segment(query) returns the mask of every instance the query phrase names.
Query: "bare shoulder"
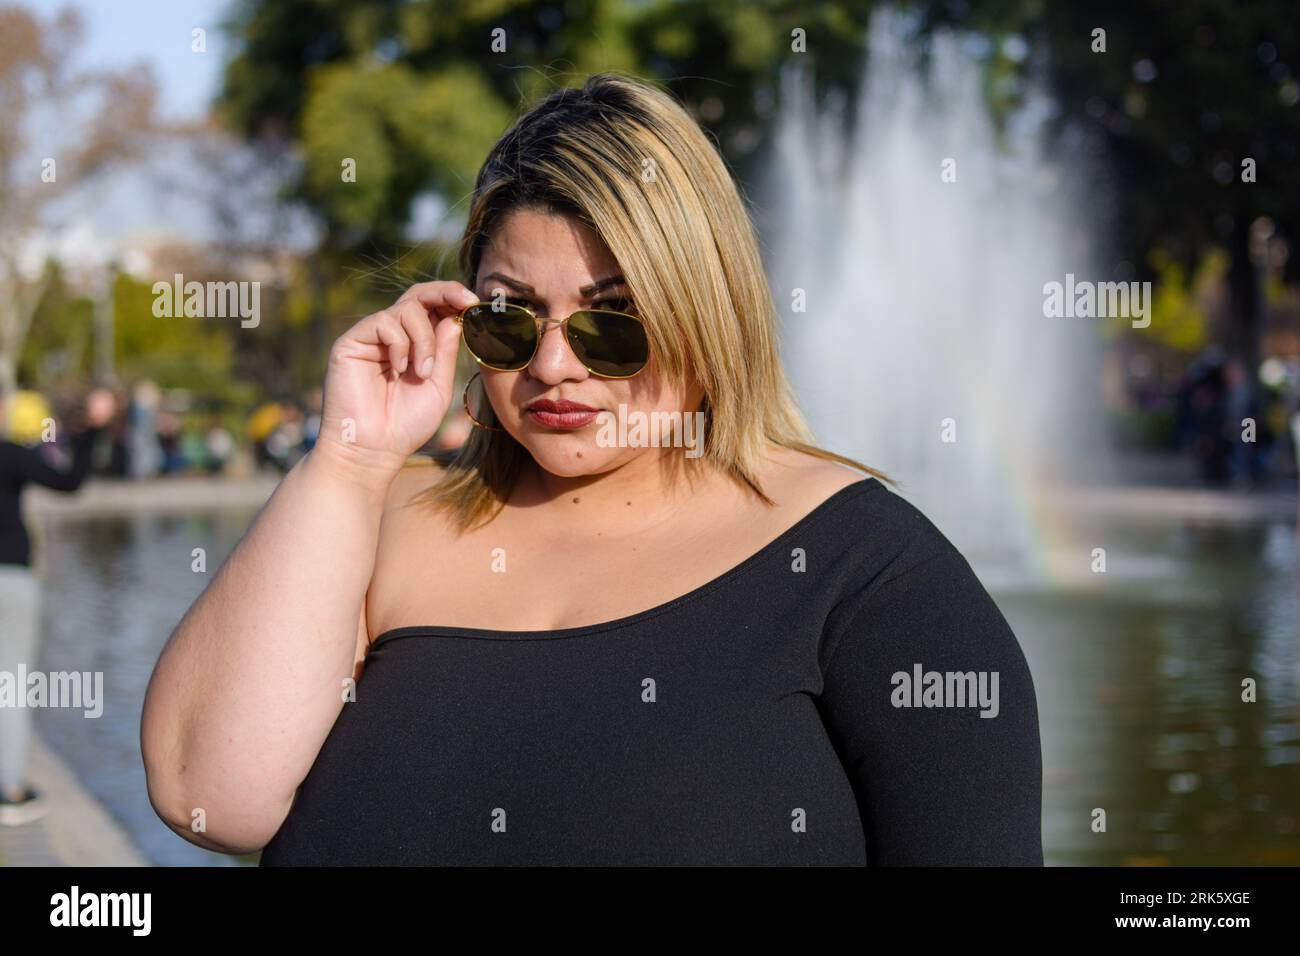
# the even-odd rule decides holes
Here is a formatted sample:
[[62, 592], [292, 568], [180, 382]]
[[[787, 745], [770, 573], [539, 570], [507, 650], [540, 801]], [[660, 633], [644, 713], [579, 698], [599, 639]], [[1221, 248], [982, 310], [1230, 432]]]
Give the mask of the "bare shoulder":
[[444, 473], [444, 467], [431, 459], [412, 457], [392, 480], [387, 493], [380, 525], [376, 570], [385, 569], [390, 575], [393, 568], [403, 564], [413, 548], [425, 544], [442, 542], [449, 532], [449, 524], [446, 514], [432, 503], [425, 494]]
[[410, 594], [419, 593], [418, 578], [429, 565], [428, 556], [445, 548], [450, 536], [446, 517], [422, 497], [444, 472], [444, 466], [425, 456], [412, 456], [393, 479], [389, 487], [380, 524], [374, 566], [366, 597], [366, 615], [368, 642], [391, 626], [390, 622], [406, 612]]
[[804, 511], [809, 510], [841, 490], [869, 478], [867, 474], [834, 461], [793, 449], [771, 446], [767, 465], [765, 487], [771, 497], [781, 505]]

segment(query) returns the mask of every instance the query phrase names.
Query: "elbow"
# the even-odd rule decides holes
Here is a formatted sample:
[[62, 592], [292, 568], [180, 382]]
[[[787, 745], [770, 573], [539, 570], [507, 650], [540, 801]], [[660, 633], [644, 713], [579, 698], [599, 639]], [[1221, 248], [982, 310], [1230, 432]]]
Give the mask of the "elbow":
[[148, 797], [155, 812], [165, 825], [183, 839], [205, 849], [223, 854], [242, 855], [259, 852], [275, 835], [288, 812], [287, 804], [282, 812], [260, 812], [251, 804], [231, 800], [211, 789], [207, 791], [217, 799], [208, 799], [199, 794], [204, 788], [187, 779], [184, 773], [164, 773], [146, 770]]
[[294, 794], [277, 806], [241, 796], [228, 768], [208, 768], [188, 755], [188, 748], [172, 733], [164, 739], [154, 732], [147, 720], [142, 728], [141, 745], [148, 800], [161, 821], [185, 841], [215, 852], [236, 855], [255, 853], [270, 842], [287, 816]]
[[211, 850], [230, 853], [237, 852], [216, 838], [216, 834], [208, 834], [201, 808], [191, 808], [192, 801], [185, 797], [178, 777], [155, 768], [150, 770], [150, 763], [146, 755], [146, 791], [151, 805], [158, 817], [168, 828], [187, 841]]

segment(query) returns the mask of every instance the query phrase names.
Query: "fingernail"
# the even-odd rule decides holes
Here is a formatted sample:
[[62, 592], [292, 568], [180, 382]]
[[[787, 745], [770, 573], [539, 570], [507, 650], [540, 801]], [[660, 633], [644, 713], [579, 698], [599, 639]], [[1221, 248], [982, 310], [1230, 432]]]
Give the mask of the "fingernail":
[[399, 374], [404, 373], [408, 363], [408, 357], [404, 355], [398, 360], [397, 371]]
[[434, 360], [432, 356], [428, 357], [422, 362], [419, 371], [422, 378], [429, 378], [432, 372], [434, 364]]

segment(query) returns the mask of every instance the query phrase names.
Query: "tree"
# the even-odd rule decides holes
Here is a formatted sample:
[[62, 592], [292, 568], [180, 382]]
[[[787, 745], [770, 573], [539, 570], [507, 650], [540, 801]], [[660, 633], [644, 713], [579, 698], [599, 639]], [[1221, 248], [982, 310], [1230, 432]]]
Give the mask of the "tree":
[[16, 388], [17, 364], [34, 315], [52, 274], [43, 264], [23, 261], [34, 231], [56, 225], [57, 204], [115, 163], [136, 154], [143, 144], [143, 134], [153, 126], [155, 91], [151, 76], [140, 70], [79, 70], [73, 67], [83, 31], [78, 15], [69, 8], [45, 20], [18, 6], [0, 6], [0, 396]]
[[[1116, 253], [1150, 278], [1149, 252], [1168, 249], [1188, 272], [1220, 246], [1230, 257], [1227, 279], [1234, 320], [1232, 340], [1226, 344], [1251, 368], [1257, 367], [1261, 318], [1260, 289], [1250, 254], [1250, 229], [1256, 218], [1267, 215], [1294, 246], [1300, 237], [1300, 210], [1294, 200], [1300, 192], [1300, 23], [1290, 0], [1264, 0], [1245, 5], [1226, 0], [1100, 0], [1089, 4], [1017, 2], [1002, 4], [927, 3], [928, 26], [988, 27], [989, 10], [997, 10], [1004, 28], [1021, 31], [1044, 56], [1026, 58], [1024, 68], [1043, 63], [1059, 105], [1058, 129], [1070, 125], [1087, 130], [1114, 176], [1098, 190], [1111, 193], [1113, 214], [1105, 225]], [[1294, 277], [1300, 258], [1293, 256], [1288, 270]]]
[[661, 78], [695, 113], [734, 163], [755, 155], [763, 140], [765, 111], [774, 105], [780, 66], [796, 56], [794, 31], [801, 30], [824, 86], [850, 92], [855, 85], [870, 4], [864, 0], [816, 4], [767, 0], [742, 4], [670, 0], [629, 3], [616, 0], [570, 0], [564, 3], [506, 0], [469, 3], [361, 0], [243, 0], [227, 25], [241, 49], [228, 65], [219, 110], [231, 127], [249, 138], [298, 146], [305, 165], [293, 191], [326, 223], [326, 248], [396, 250], [415, 198], [426, 191], [439, 194], [453, 206], [469, 194], [479, 163], [519, 108], [561, 85], [572, 85], [591, 73], [612, 69]]
[[[1262, 300], [1250, 251], [1250, 228], [1257, 217], [1271, 216], [1282, 233], [1297, 239], [1300, 215], [1294, 200], [1300, 192], [1300, 90], [1288, 64], [1300, 65], [1300, 34], [1293, 4], [1285, 2], [1238, 4], [1214, 0], [1196, 0], [1175, 5], [1143, 0], [1102, 4], [1086, 14], [1067, 5], [1054, 8], [1047, 23], [1055, 39], [1057, 86], [1068, 109], [1102, 131], [1118, 173], [1129, 249], [1137, 251], [1163, 245], [1176, 250], [1189, 269], [1214, 246], [1224, 246], [1231, 258], [1227, 279], [1234, 320], [1232, 340], [1227, 343], [1252, 370], [1258, 366]], [[1087, 45], [1068, 40], [1107, 22], [1115, 23], [1106, 55], [1086, 54]]]

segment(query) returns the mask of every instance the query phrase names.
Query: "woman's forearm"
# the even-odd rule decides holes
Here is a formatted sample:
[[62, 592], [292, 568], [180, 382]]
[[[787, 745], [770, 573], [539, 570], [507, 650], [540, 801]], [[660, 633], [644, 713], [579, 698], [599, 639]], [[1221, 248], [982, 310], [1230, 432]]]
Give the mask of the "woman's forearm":
[[[387, 470], [353, 460], [343, 447], [332, 443], [315, 448], [286, 475], [249, 530], [172, 634], [154, 671], [144, 705], [141, 739], [151, 801], [166, 823], [189, 840], [214, 849], [237, 852], [260, 848], [274, 835], [342, 707], [345, 680], [352, 677], [366, 591], [372, 574], [384, 498], [392, 476]], [[200, 810], [206, 832], [194, 832]]]

